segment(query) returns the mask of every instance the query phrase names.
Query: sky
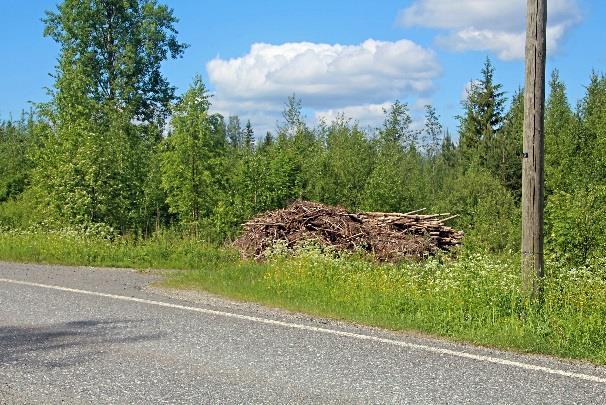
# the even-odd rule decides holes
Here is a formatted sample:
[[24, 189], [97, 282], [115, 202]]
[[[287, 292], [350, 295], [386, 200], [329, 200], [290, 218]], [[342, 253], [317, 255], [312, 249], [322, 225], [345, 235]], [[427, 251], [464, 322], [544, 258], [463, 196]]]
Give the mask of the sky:
[[[258, 137], [275, 128], [288, 97], [294, 93], [301, 100], [307, 120], [312, 125], [322, 119], [329, 121], [341, 113], [365, 126], [378, 127], [383, 122], [383, 110], [397, 99], [408, 103], [416, 124], [421, 126], [425, 104], [434, 104], [444, 124], [454, 135], [466, 86], [478, 77], [486, 57], [490, 57], [495, 68], [495, 80], [502, 84], [509, 99], [524, 83], [523, 59], [526, 0], [307, 0], [303, 1], [265, 0], [162, 0], [174, 10], [180, 40], [190, 45], [181, 59], [164, 62], [164, 74], [180, 93], [185, 92], [196, 74], [201, 74], [212, 95], [213, 110], [226, 116], [238, 114], [243, 122], [250, 119]], [[0, 26], [0, 120], [18, 116], [22, 110], [29, 110], [31, 102], [46, 101], [59, 48], [51, 39], [42, 36], [44, 11], [56, 9], [57, 0], [0, 0], [3, 22]], [[606, 0], [548, 0], [548, 72], [558, 68], [573, 104], [582, 97], [592, 71], [606, 72], [606, 31], [602, 25], [606, 13]]]

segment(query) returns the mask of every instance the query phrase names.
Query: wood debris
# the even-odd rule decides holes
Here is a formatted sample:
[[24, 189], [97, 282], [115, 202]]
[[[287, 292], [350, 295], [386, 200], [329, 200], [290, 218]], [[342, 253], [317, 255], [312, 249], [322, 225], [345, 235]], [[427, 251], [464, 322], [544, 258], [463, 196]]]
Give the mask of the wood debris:
[[377, 260], [395, 262], [404, 259], [420, 259], [434, 254], [440, 250], [448, 250], [460, 244], [464, 234], [444, 225], [444, 222], [455, 217], [448, 213], [428, 215], [419, 214], [424, 210], [418, 210], [404, 214], [400, 213], [367, 212], [351, 213], [341, 208], [308, 201], [297, 201], [286, 208], [268, 212], [245, 223], [243, 233], [233, 244], [240, 252], [243, 257], [262, 260], [268, 250], [277, 243], [284, 243], [288, 249], [292, 249], [303, 243], [311, 241], [338, 251], [364, 251], [373, 255]]

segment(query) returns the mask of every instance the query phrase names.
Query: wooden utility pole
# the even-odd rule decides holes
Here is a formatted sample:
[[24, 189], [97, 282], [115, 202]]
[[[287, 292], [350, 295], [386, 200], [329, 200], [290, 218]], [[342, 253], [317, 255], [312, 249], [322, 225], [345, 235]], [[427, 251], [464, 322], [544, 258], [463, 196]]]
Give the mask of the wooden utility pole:
[[544, 121], [545, 87], [546, 38], [547, 0], [527, 0], [527, 24], [525, 58], [524, 119], [522, 181], [522, 272], [523, 288], [530, 298], [540, 298], [542, 294], [542, 279], [544, 272], [543, 239], [544, 219]]

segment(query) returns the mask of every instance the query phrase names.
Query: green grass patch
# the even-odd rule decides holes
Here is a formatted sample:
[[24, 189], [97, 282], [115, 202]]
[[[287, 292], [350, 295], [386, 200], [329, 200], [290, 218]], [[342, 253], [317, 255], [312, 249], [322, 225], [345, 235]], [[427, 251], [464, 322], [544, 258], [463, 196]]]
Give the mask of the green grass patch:
[[64, 234], [0, 233], [0, 259], [5, 260], [84, 265], [171, 269], [183, 269], [187, 271], [171, 273], [164, 283], [168, 287], [204, 290], [234, 298], [396, 330], [412, 330], [490, 346], [587, 360], [606, 365], [606, 267], [603, 262], [588, 267], [563, 269], [550, 263], [545, 281], [545, 300], [541, 309], [537, 310], [525, 301], [520, 290], [519, 261], [515, 256], [498, 258], [462, 253], [458, 259], [438, 258], [419, 263], [378, 264], [361, 257], [332, 257], [311, 248], [302, 249], [295, 257], [276, 257], [263, 264], [239, 260], [236, 253], [196, 241], [168, 235], [143, 241], [116, 240], [111, 241]]
[[198, 269], [211, 263], [217, 264], [235, 259], [238, 254], [220, 249], [213, 245], [189, 238], [184, 238], [170, 233], [143, 240], [119, 238], [113, 240], [83, 235], [69, 231], [45, 232], [11, 231], [9, 232], [0, 232], [0, 260], [21, 262], [116, 267], [124, 267], [140, 269], [170, 269], [189, 270]]

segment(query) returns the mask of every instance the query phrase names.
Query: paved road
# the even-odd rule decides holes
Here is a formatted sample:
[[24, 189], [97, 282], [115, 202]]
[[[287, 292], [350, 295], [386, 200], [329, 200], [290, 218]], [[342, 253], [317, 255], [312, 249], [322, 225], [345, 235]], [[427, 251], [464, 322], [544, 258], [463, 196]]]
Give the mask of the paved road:
[[582, 363], [566, 362], [538, 356], [525, 356], [349, 325], [225, 300], [205, 294], [168, 292], [145, 287], [157, 277], [126, 270], [81, 268], [0, 263], [0, 403], [351, 403], [606, 403], [606, 369]]

